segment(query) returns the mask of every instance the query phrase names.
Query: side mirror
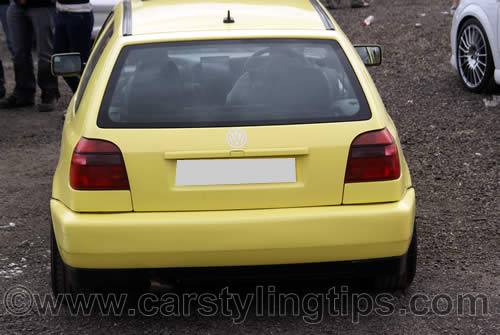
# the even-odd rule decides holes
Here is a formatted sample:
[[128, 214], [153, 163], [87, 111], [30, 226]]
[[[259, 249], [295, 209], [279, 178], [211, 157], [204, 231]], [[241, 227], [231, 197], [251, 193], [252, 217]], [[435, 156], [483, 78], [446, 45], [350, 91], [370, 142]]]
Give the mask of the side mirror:
[[359, 45], [354, 47], [356, 48], [356, 49], [361, 58], [366, 66], [377, 66], [381, 65], [382, 61], [382, 49], [381, 47], [376, 45], [372, 45], [364, 46]]
[[56, 54], [52, 56], [51, 61], [51, 66], [52, 72], [54, 76], [60, 76], [67, 77], [78, 76], [81, 74], [83, 66], [81, 59], [80, 53], [66, 53], [64, 54]]

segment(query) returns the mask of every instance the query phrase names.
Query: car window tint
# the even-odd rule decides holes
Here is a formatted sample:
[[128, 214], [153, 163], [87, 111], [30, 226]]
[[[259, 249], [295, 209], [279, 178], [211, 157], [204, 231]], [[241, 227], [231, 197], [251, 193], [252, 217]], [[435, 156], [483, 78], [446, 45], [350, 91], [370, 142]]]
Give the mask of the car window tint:
[[114, 23], [111, 16], [107, 19], [108, 25], [102, 29], [97, 40], [89, 59], [86, 65], [82, 76], [80, 82], [76, 97], [75, 105], [75, 109], [77, 112], [84, 94], [94, 69], [98, 62], [100, 57], [107, 45], [113, 34]]
[[174, 128], [295, 124], [352, 121], [369, 119], [371, 115], [365, 96], [350, 64], [339, 44], [334, 41], [306, 40], [253, 40], [150, 44], [129, 46], [123, 49], [111, 76], [100, 110], [98, 125], [104, 128]]

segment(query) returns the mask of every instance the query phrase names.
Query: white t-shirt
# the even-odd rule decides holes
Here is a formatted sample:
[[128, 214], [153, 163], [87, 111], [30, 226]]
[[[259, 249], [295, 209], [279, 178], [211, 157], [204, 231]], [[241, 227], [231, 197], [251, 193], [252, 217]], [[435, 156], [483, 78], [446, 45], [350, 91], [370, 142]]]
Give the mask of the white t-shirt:
[[82, 13], [91, 12], [92, 10], [92, 6], [90, 3], [82, 4], [62, 4], [58, 2], [57, 1], [56, 6], [57, 10], [63, 12], [67, 12]]

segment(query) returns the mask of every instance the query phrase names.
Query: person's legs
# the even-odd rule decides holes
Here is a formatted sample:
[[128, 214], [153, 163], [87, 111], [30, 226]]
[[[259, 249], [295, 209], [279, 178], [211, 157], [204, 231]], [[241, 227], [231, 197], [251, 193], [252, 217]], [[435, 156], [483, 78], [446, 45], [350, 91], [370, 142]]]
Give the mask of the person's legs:
[[10, 4], [7, 13], [7, 18], [12, 45], [14, 53], [14, 68], [16, 84], [13, 95], [6, 101], [0, 105], [3, 108], [11, 108], [27, 106], [33, 104], [36, 90], [35, 80], [31, 50], [33, 35], [31, 23], [27, 15], [25, 10], [14, 4]]
[[[54, 54], [61, 53], [66, 53], [71, 52], [70, 43], [70, 38], [68, 34], [68, 22], [70, 19], [67, 15], [67, 13], [61, 12], [57, 12], [55, 19], [55, 33], [54, 50]], [[64, 77], [64, 79], [73, 92], [75, 92], [74, 86], [74, 82], [76, 79], [76, 87], [78, 84], [78, 78], [70, 77]]]
[[[10, 39], [8, 30], [7, 17], [7, 10], [9, 6], [10, 5], [0, 5], [0, 21], [2, 25], [6, 39], [7, 45], [10, 52], [13, 53]], [[6, 93], [5, 84], [5, 79], [3, 63], [1, 59], [0, 60], [0, 99], [5, 97]]]
[[[0, 21], [2, 24], [6, 38], [7, 43], [10, 49], [9, 37], [8, 34], [6, 20], [6, 14], [8, 7], [8, 5], [0, 5]], [[0, 98], [4, 98], [6, 94], [5, 83], [5, 78], [3, 64], [3, 63], [0, 57]]]
[[[77, 15], [72, 15], [74, 18], [68, 26], [69, 34], [70, 38], [71, 50], [75, 52], [80, 52], [82, 61], [85, 65], [87, 63], [90, 53], [92, 45], [92, 33], [94, 22], [94, 18], [93, 13], [82, 13], [78, 14], [74, 13]], [[79, 83], [79, 78], [73, 77], [69, 78], [72, 82], [72, 87], [74, 93], [78, 87]]]
[[66, 29], [66, 20], [64, 13], [58, 12], [55, 18], [55, 26], [54, 49], [54, 54], [60, 53], [64, 53], [68, 52], [69, 48], [69, 40], [68, 35]]
[[9, 5], [0, 5], [0, 21], [2, 25], [6, 38], [6, 40], [9, 51], [13, 54], [12, 42], [11, 41], [8, 24], [7, 21], [7, 12]]
[[0, 58], [0, 99], [2, 99], [4, 98], [6, 94], [5, 81], [4, 69], [2, 60]]
[[[60, 13], [57, 14], [56, 23], [56, 43], [55, 52], [76, 52], [80, 53], [83, 63], [87, 63], [91, 48], [91, 36], [94, 18], [92, 13]], [[79, 78], [75, 77], [64, 78], [74, 93], [77, 90], [79, 82]]]
[[86, 63], [89, 57], [92, 45], [91, 36], [93, 28], [94, 22], [94, 18], [93, 13], [70, 13], [71, 18], [68, 27], [68, 31], [70, 38], [70, 47], [73, 52], [80, 52], [83, 62]]
[[42, 92], [42, 103], [39, 109], [41, 111], [49, 111], [54, 109], [56, 100], [60, 97], [58, 86], [58, 82], [57, 77], [53, 76], [51, 72], [51, 58], [54, 48], [54, 29], [55, 9], [51, 7], [42, 7], [40, 8], [31, 8], [27, 10], [28, 15], [31, 20], [34, 29], [36, 40], [38, 59], [38, 84]]

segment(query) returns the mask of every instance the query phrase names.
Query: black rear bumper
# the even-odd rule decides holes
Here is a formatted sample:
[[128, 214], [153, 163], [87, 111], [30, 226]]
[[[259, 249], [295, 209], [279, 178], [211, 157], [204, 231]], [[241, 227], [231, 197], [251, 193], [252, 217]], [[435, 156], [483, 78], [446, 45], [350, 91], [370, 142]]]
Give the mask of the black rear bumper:
[[406, 256], [356, 261], [328, 262], [322, 263], [250, 266], [195, 268], [142, 269], [98, 269], [80, 269], [67, 267], [69, 277], [72, 282], [81, 287], [128, 287], [132, 284], [140, 284], [140, 286], [148, 286], [151, 279], [158, 279], [163, 282], [174, 283], [185, 281], [204, 283], [239, 282], [299, 281], [305, 280], [344, 279], [354, 279], [373, 278], [374, 276], [395, 273], [399, 272], [404, 265]]

